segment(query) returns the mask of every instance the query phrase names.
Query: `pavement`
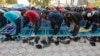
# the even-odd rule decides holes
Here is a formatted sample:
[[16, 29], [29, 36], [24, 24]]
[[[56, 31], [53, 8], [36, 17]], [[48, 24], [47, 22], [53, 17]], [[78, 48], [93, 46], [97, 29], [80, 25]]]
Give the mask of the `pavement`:
[[32, 46], [27, 43], [22, 43], [22, 41], [17, 42], [15, 41], [10, 41], [6, 42], [2, 42], [4, 43], [0, 42], [0, 56], [100, 56], [100, 43], [95, 43], [98, 45], [96, 46], [95, 47], [90, 45], [88, 41], [85, 43], [76, 42], [72, 41], [70, 44], [66, 45], [60, 43], [60, 45], [56, 46], [56, 45], [52, 43], [50, 46], [42, 49], [38, 49], [34, 46]]

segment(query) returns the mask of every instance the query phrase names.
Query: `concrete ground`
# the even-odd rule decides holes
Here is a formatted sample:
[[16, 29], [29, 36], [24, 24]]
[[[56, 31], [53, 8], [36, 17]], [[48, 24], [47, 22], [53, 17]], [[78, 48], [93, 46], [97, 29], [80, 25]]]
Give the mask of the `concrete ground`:
[[100, 56], [100, 43], [95, 43], [98, 45], [94, 47], [90, 45], [88, 41], [85, 43], [73, 42], [73, 41], [68, 45], [61, 44], [57, 46], [53, 44], [46, 48], [40, 49], [38, 49], [34, 46], [32, 46], [27, 43], [22, 43], [22, 41], [18, 42], [14, 41], [15, 42], [11, 41], [7, 41], [9, 42], [5, 42], [1, 43], [0, 41], [0, 56]]

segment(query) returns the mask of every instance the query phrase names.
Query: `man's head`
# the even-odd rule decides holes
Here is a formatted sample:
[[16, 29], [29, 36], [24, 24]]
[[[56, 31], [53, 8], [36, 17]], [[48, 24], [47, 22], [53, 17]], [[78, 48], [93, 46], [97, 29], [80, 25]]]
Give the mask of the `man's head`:
[[71, 13], [69, 13], [65, 16], [70, 17], [71, 17]]
[[71, 12], [67, 12], [69, 13], [65, 13], [64, 16], [66, 18], [72, 17], [71, 16]]
[[27, 11], [21, 11], [21, 15], [25, 17], [26, 16], [25, 13]]

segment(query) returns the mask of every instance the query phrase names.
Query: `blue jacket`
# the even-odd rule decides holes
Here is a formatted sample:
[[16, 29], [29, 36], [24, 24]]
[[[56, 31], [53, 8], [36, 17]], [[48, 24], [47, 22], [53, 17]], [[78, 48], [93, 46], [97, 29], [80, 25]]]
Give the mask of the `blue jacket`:
[[17, 23], [15, 21], [21, 16], [19, 14], [12, 11], [9, 11], [4, 13], [4, 17], [13, 24]]
[[48, 14], [48, 19], [52, 22], [56, 24], [60, 21], [58, 20], [63, 20], [64, 17], [63, 16], [60, 12], [56, 11], [53, 11]]

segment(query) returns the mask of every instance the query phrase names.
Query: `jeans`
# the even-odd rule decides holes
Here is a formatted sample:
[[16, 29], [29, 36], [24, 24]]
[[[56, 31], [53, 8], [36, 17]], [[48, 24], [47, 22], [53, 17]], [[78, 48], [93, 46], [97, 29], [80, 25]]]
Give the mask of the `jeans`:
[[15, 22], [16, 26], [16, 34], [14, 35], [18, 35], [18, 33], [20, 33], [23, 27], [23, 22], [24, 18], [20, 16]]
[[80, 21], [79, 24], [74, 23], [76, 24], [75, 25], [73, 31], [71, 32], [72, 34], [72, 36], [76, 36], [78, 33], [80, 29], [82, 21]]
[[77, 24], [76, 26], [75, 24], [74, 29], [72, 32], [72, 36], [76, 36], [78, 34], [80, 27], [80, 26], [79, 24], [77, 28]]
[[57, 24], [58, 28], [55, 28], [55, 26], [56, 24], [52, 22], [51, 21], [51, 26], [53, 30], [53, 35], [55, 35], [59, 32], [60, 28], [61, 25], [63, 20], [62, 19], [58, 21]]
[[26, 18], [24, 18], [23, 23], [23, 27], [25, 27], [29, 22], [30, 21]]
[[89, 29], [92, 23], [92, 21], [89, 22], [88, 20], [85, 27], [85, 29]]
[[[39, 27], [40, 29], [41, 23], [41, 19], [39, 18], [34, 22], [36, 23], [33, 23], [35, 26], [33, 33], [34, 31], [36, 35], [37, 34]], [[25, 17], [23, 23], [24, 21], [23, 26], [24, 28], [30, 21], [26, 18]], [[32, 20], [32, 22], [33, 22], [33, 21]]]
[[64, 21], [68, 28], [69, 26], [70, 28], [70, 22], [66, 19], [64, 19]]
[[99, 26], [95, 24], [93, 24], [92, 31], [93, 32], [95, 32]]
[[40, 18], [35, 21], [35, 26], [34, 31], [36, 35], [41, 25], [41, 19]]

